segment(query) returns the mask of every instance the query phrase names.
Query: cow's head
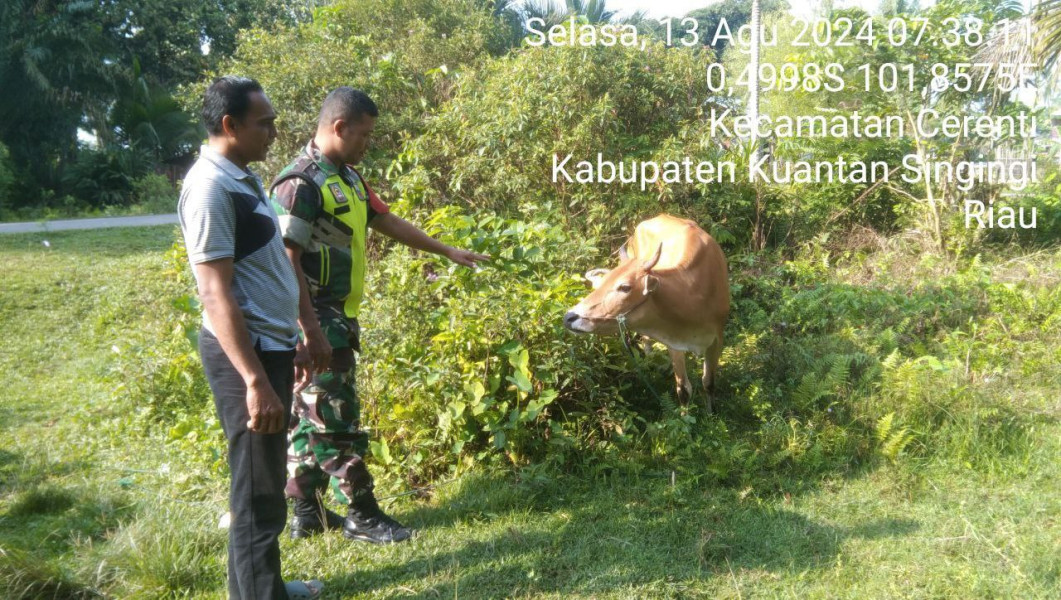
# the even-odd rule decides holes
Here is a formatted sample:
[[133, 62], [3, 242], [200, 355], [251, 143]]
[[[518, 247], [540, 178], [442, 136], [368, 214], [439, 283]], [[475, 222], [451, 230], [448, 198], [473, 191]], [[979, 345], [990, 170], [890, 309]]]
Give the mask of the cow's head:
[[658, 290], [660, 283], [658, 277], [651, 272], [660, 259], [662, 248], [661, 243], [651, 258], [642, 261], [626, 256], [625, 246], [620, 249], [621, 264], [612, 270], [596, 269], [587, 272], [585, 276], [593, 286], [593, 291], [577, 305], [567, 312], [564, 318], [564, 326], [573, 331], [583, 333], [613, 333], [618, 331], [618, 317], [625, 315], [631, 327], [636, 329], [638, 324], [650, 310], [654, 293]]

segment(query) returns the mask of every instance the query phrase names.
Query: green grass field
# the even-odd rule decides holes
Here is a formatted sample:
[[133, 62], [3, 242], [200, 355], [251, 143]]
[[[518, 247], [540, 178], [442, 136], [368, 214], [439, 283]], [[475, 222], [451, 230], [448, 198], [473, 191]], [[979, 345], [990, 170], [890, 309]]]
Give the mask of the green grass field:
[[[780, 479], [774, 486], [719, 485], [687, 465], [674, 469], [588, 469], [571, 474], [531, 466], [515, 473], [473, 469], [421, 499], [405, 495], [385, 502], [397, 517], [420, 531], [412, 543], [382, 548], [351, 543], [334, 533], [303, 541], [281, 540], [286, 576], [325, 580], [327, 598], [644, 598], [1061, 598], [1061, 346], [1056, 305], [1028, 307], [1026, 328], [998, 319], [1011, 334], [988, 339], [984, 353], [1004, 356], [1005, 371], [965, 379], [981, 396], [1011, 408], [998, 420], [979, 414], [946, 431], [946, 452], [905, 453], [855, 469]], [[174, 444], [167, 425], [133, 418], [145, 401], [114, 387], [135, 374], [116, 373], [120, 356], [165, 329], [179, 286], [168, 273], [172, 227], [61, 233], [26, 235], [0, 237], [0, 324], [6, 335], [0, 365], [5, 376], [0, 418], [0, 598], [224, 598], [225, 533], [215, 525], [225, 508], [225, 480], [187, 453], [198, 444], [193, 437]], [[998, 281], [1055, 294], [1061, 274], [1061, 253], [999, 259], [988, 271]], [[880, 273], [852, 268], [836, 275], [851, 285], [866, 285]], [[385, 477], [380, 486], [393, 494], [405, 488]], [[916, 431], [931, 423], [908, 423]]]

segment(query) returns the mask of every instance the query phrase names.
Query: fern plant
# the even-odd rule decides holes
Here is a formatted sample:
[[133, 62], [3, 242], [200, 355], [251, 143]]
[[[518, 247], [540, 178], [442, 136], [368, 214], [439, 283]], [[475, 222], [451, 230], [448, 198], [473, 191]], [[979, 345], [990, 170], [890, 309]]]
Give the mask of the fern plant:
[[893, 463], [914, 437], [906, 427], [897, 427], [894, 422], [895, 412], [890, 412], [876, 421], [876, 437], [880, 454]]
[[796, 407], [801, 410], [807, 410], [813, 408], [822, 398], [839, 395], [844, 386], [849, 382], [852, 364], [858, 357], [854, 355], [842, 354], [831, 354], [815, 361], [808, 373], [803, 376], [799, 385], [792, 391], [792, 399]]

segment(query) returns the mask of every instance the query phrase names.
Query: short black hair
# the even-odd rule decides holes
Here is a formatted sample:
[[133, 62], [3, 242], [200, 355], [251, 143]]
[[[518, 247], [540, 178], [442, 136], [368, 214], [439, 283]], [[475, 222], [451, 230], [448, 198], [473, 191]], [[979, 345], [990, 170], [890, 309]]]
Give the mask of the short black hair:
[[367, 114], [374, 118], [378, 117], [379, 113], [377, 106], [366, 93], [348, 86], [342, 86], [330, 92], [323, 102], [318, 122], [318, 127], [329, 125], [335, 121], [340, 119], [353, 122], [359, 121], [363, 115]]
[[201, 116], [208, 132], [213, 135], [219, 135], [223, 133], [222, 120], [224, 116], [228, 115], [235, 119], [240, 119], [246, 115], [249, 110], [251, 102], [250, 95], [255, 92], [264, 92], [259, 82], [250, 78], [229, 75], [215, 79], [205, 92]]

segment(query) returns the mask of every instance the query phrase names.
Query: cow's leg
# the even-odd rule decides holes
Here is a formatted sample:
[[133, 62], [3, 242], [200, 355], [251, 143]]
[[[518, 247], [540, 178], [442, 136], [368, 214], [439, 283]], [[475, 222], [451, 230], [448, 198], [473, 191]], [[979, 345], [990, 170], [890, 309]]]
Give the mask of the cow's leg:
[[672, 363], [676, 384], [676, 391], [677, 397], [680, 402], [684, 403], [688, 400], [692, 393], [692, 385], [688, 377], [686, 367], [685, 352], [668, 349]]
[[707, 396], [706, 404], [708, 412], [712, 412], [712, 396], [715, 389], [715, 380], [723, 343], [721, 333], [715, 340], [713, 344], [706, 349], [704, 361], [702, 383]]

